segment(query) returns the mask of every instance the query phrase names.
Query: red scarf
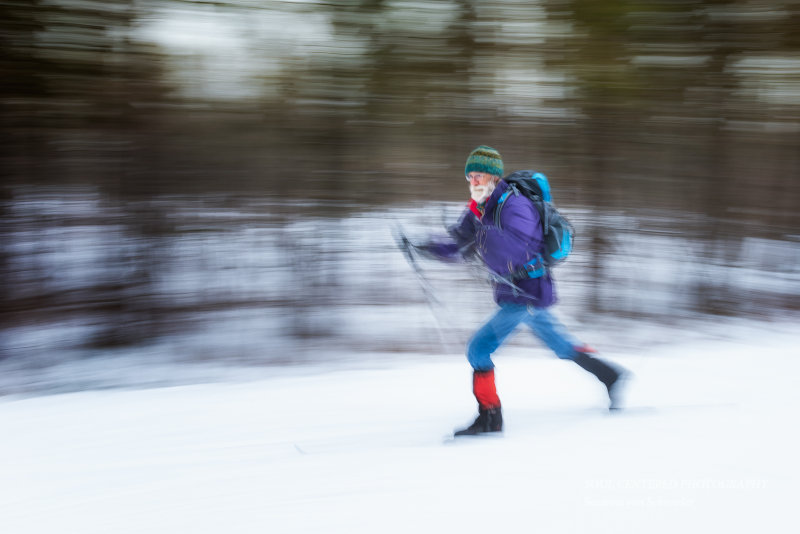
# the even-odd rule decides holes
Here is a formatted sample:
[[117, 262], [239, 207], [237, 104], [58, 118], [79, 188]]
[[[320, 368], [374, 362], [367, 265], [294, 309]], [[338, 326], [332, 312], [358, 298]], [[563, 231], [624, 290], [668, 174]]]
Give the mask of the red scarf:
[[471, 199], [469, 206], [470, 211], [474, 214], [480, 219], [482, 218], [483, 214], [482, 209], [479, 207], [477, 202], [473, 199]]

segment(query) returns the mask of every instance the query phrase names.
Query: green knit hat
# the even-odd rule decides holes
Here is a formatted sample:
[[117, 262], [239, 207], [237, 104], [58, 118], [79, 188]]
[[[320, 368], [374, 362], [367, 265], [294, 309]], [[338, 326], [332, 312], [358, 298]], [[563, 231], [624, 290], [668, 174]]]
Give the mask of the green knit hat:
[[503, 162], [500, 153], [494, 149], [485, 145], [481, 145], [472, 151], [467, 159], [465, 167], [465, 176], [472, 172], [479, 172], [503, 177]]

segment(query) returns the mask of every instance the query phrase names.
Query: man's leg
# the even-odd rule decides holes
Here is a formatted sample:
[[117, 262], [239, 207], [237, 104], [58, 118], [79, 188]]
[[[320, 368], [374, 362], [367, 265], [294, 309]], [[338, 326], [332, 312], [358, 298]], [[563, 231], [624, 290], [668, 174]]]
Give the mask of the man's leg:
[[543, 342], [556, 353], [559, 358], [571, 360], [585, 370], [592, 374], [605, 385], [609, 395], [610, 403], [609, 408], [613, 410], [620, 407], [619, 391], [620, 377], [624, 374], [623, 370], [589, 354], [586, 348], [571, 336], [557, 318], [546, 309], [530, 307], [524, 321]]
[[502, 430], [502, 419], [501, 404], [496, 391], [494, 372], [494, 365], [491, 359], [492, 354], [496, 351], [515, 329], [524, 318], [527, 312], [524, 306], [512, 305], [505, 305], [477, 331], [467, 346], [467, 357], [473, 369], [473, 391], [479, 406], [479, 415], [473, 424], [464, 429], [457, 431], [455, 435], [472, 435], [487, 432], [494, 432]]
[[526, 311], [526, 315], [523, 320], [532, 330], [537, 337], [556, 354], [558, 358], [573, 360], [577, 353], [576, 349], [580, 344], [575, 338], [571, 336], [564, 325], [551, 313], [546, 309], [529, 306]]

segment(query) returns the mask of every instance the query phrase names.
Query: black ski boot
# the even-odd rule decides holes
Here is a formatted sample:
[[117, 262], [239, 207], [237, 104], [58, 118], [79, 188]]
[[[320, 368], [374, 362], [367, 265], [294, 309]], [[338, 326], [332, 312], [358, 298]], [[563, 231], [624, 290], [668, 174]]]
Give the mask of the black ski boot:
[[502, 411], [500, 407], [492, 408], [487, 408], [479, 407], [479, 415], [469, 427], [459, 430], [454, 433], [454, 437], [476, 435], [486, 433], [501, 432], [503, 427]]
[[598, 378], [604, 384], [607, 389], [610, 401], [609, 410], [617, 410], [621, 408], [621, 386], [628, 373], [623, 369], [615, 367], [600, 359], [594, 357], [581, 351], [574, 359], [575, 363]]

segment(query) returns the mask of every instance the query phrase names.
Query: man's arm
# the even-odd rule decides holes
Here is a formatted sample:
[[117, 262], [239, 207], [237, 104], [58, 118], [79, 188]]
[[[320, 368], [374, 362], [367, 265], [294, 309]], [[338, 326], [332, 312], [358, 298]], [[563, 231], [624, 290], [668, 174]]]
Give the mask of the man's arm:
[[444, 261], [457, 261], [470, 256], [475, 253], [476, 232], [480, 225], [480, 221], [473, 211], [468, 208], [463, 212], [458, 221], [447, 229], [448, 235], [434, 238], [422, 245], [417, 245], [417, 249], [433, 258]]

